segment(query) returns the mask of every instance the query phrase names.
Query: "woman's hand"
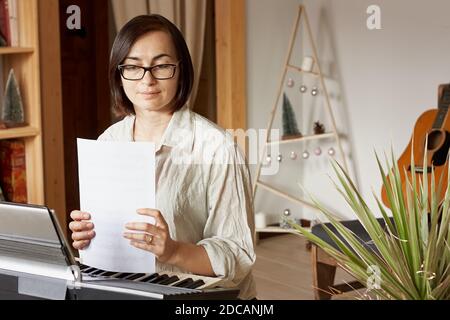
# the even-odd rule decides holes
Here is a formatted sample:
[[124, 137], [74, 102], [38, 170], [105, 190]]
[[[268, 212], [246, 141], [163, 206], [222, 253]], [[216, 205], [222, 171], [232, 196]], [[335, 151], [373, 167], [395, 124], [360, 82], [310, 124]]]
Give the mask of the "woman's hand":
[[154, 253], [158, 260], [163, 263], [174, 264], [178, 247], [178, 242], [171, 239], [168, 226], [160, 211], [151, 209], [138, 209], [137, 214], [154, 217], [155, 221], [154, 225], [149, 223], [141, 222], [133, 222], [125, 224], [127, 229], [133, 231], [137, 231], [140, 233], [130, 232], [124, 232], [124, 238], [131, 240], [130, 244], [138, 248]]
[[69, 228], [72, 232], [72, 238], [74, 241], [72, 245], [76, 250], [81, 250], [87, 247], [90, 243], [91, 239], [95, 237], [94, 226], [92, 222], [86, 221], [91, 219], [90, 214], [76, 210], [73, 210], [70, 215], [74, 221], [70, 222]]

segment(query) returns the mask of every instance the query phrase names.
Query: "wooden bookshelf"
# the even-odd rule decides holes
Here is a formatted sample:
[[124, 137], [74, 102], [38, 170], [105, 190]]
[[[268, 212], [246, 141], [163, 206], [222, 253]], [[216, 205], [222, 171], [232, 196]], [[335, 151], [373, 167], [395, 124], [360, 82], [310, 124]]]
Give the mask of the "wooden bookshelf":
[[0, 48], [0, 59], [2, 59], [2, 69], [3, 83], [6, 84], [6, 80], [10, 69], [14, 69], [20, 88], [25, 110], [25, 118], [28, 125], [24, 127], [0, 130], [0, 139], [22, 139], [25, 143], [27, 191], [28, 199], [28, 203], [43, 205], [44, 201], [43, 164], [42, 141], [41, 106], [40, 83], [38, 24], [38, 0], [18, 0], [19, 29], [20, 47], [4, 47]]

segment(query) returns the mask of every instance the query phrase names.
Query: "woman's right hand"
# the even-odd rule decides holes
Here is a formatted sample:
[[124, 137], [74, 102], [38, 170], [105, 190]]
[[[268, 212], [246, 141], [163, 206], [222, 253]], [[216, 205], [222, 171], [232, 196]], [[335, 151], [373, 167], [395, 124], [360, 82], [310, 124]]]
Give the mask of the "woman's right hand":
[[69, 228], [72, 232], [72, 237], [73, 241], [72, 245], [74, 249], [81, 250], [87, 247], [90, 243], [90, 242], [95, 236], [94, 226], [92, 222], [86, 221], [91, 219], [90, 213], [82, 212], [77, 210], [73, 210], [70, 215], [73, 221], [69, 223]]

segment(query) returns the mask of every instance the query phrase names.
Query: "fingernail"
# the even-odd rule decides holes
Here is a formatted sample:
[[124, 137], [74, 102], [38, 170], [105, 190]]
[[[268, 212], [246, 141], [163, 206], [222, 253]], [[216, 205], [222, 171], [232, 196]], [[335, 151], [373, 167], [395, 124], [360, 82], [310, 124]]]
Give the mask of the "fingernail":
[[95, 234], [95, 232], [93, 231], [89, 231], [88, 234], [90, 236], [94, 236]]
[[93, 228], [94, 224], [93, 226], [93, 223], [88, 223], [87, 226], [89, 228]]
[[90, 217], [90, 215], [88, 214], [84, 214], [83, 217], [85, 219], [89, 219]]

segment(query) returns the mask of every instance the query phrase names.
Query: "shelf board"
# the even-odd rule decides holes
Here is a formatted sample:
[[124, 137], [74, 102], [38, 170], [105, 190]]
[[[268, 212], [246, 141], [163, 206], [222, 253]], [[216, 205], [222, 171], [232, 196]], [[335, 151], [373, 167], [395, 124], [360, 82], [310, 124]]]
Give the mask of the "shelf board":
[[336, 135], [335, 134], [335, 133], [330, 132], [330, 133], [317, 134], [313, 135], [304, 136], [297, 138], [284, 140], [274, 141], [270, 141], [267, 143], [268, 145], [279, 144], [285, 144], [303, 141], [312, 140], [316, 140], [330, 138]]
[[0, 129], [0, 140], [19, 138], [32, 137], [36, 136], [40, 133], [38, 129], [30, 126], [26, 126], [24, 127], [13, 128], [7, 129]]
[[19, 54], [32, 53], [34, 52], [34, 48], [28, 47], [0, 47], [0, 55], [15, 54]]

